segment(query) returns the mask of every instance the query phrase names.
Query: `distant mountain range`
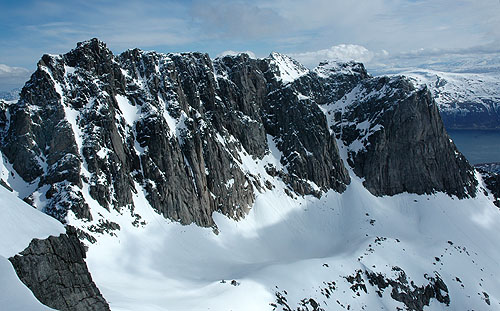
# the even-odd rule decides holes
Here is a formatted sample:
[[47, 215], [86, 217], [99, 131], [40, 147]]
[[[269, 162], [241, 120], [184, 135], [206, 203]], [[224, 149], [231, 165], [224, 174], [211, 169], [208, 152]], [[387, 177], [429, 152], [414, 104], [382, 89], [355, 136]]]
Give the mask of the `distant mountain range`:
[[[417, 85], [427, 85], [438, 105], [446, 129], [500, 129], [500, 73], [498, 68], [476, 63], [472, 64], [462, 63], [456, 64], [455, 71], [451, 72], [420, 68], [387, 70], [386, 75], [403, 75], [409, 77]], [[11, 101], [19, 99], [20, 87], [9, 91], [0, 91], [0, 99]], [[441, 65], [443, 70], [448, 69], [454, 64]], [[433, 67], [441, 68], [435, 63]], [[469, 66], [475, 66], [475, 71]]]
[[409, 77], [418, 85], [427, 85], [433, 97], [438, 105], [445, 126], [449, 129], [500, 129], [500, 74], [490, 73], [454, 73], [417, 69], [406, 71], [398, 73]]
[[20, 99], [19, 98], [19, 94], [21, 90], [20, 88], [16, 88], [9, 91], [0, 91], [0, 99], [2, 99], [6, 101], [11, 101]]

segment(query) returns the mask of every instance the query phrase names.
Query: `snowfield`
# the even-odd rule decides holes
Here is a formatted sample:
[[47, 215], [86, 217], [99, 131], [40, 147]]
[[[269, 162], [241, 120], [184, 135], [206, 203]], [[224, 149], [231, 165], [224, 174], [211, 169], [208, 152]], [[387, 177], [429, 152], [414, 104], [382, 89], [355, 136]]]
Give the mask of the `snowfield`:
[[0, 187], [0, 232], [0, 305], [3, 310], [15, 311], [46, 310], [52, 310], [39, 302], [32, 293], [18, 278], [12, 265], [7, 259], [22, 251], [27, 247], [33, 238], [44, 239], [51, 235], [56, 236], [65, 232], [63, 225], [51, 217], [33, 208], [21, 200], [13, 193], [1, 186]]
[[[246, 183], [254, 182], [255, 201], [243, 219], [235, 220], [218, 213], [212, 215], [216, 225], [207, 229], [193, 224], [185, 226], [165, 218], [153, 209], [146, 198], [146, 185], [157, 188], [155, 181], [146, 178], [143, 166], [123, 174], [143, 173], [126, 184], [132, 191], [133, 203], [111, 204], [106, 208], [90, 195], [90, 186], [100, 185], [110, 190], [100, 198], [114, 200], [123, 188], [115, 187], [109, 172], [128, 163], [122, 159], [117, 166], [109, 166], [114, 140], [108, 145], [90, 140], [95, 138], [85, 130], [106, 130], [83, 118], [88, 109], [100, 110], [111, 96], [117, 112], [114, 121], [138, 159], [149, 151], [137, 141], [138, 123], [149, 114], [158, 117], [153, 121], [168, 124], [167, 135], [181, 143], [188, 124], [201, 114], [187, 115], [173, 98], [158, 97], [159, 108], [147, 103], [153, 96], [148, 90], [146, 78], [129, 70], [125, 75], [133, 90], [143, 89], [145, 101], [141, 104], [129, 99], [138, 94], [111, 94], [102, 89], [98, 79], [91, 81], [97, 95], [88, 97], [83, 108], [75, 108], [71, 104], [82, 100], [64, 96], [78, 89], [71, 78], [78, 78], [82, 68], [66, 67], [59, 83], [46, 71], [60, 100], [54, 107], [60, 107], [75, 139], [78, 178], [81, 182], [61, 191], [85, 202], [92, 217], [78, 217], [66, 205], [61, 219], [89, 234], [84, 242], [88, 249], [86, 261], [94, 281], [113, 311], [282, 310], [286, 311], [355, 310], [500, 310], [500, 211], [493, 203], [494, 199], [483, 184], [480, 174], [476, 173], [479, 184], [476, 197], [460, 200], [442, 193], [423, 195], [404, 193], [393, 196], [376, 197], [370, 193], [348, 165], [348, 151], [358, 151], [367, 146], [369, 136], [382, 129], [382, 125], [361, 118], [341, 126], [339, 135], [343, 136], [344, 126], [354, 126], [362, 134], [348, 146], [337, 140], [340, 156], [349, 173], [351, 182], [343, 193], [332, 191], [321, 193], [321, 188], [311, 181], [306, 181], [321, 197], [297, 195], [271, 168], [292, 174], [291, 166], [283, 164], [284, 153], [277, 148], [284, 137], [267, 135], [267, 153], [260, 159], [236, 144], [238, 139], [225, 130], [213, 135], [220, 145], [229, 150], [227, 157], [231, 167], [238, 166]], [[0, 186], [0, 309], [7, 305], [9, 310], [47, 310], [18, 279], [8, 259], [26, 248], [33, 238], [45, 238], [65, 232], [64, 226], [39, 210], [46, 210], [51, 198], [46, 195], [51, 186], [48, 182], [37, 189], [42, 175], [29, 184], [13, 171], [13, 166], [5, 158], [0, 163], [0, 177], [14, 192]], [[336, 101], [319, 106], [326, 116], [332, 134], [336, 111], [342, 116], [350, 105], [362, 99], [390, 98], [397, 89], [386, 88], [364, 94], [358, 85]], [[281, 82], [287, 88], [311, 71], [286, 56], [274, 52], [270, 58], [273, 83]], [[347, 69], [357, 64], [341, 67], [332, 63], [315, 73], [324, 77], [337, 70], [346, 75], [356, 75], [360, 72]], [[95, 156], [102, 162], [102, 166], [90, 166], [83, 155], [85, 145], [97, 148]], [[222, 185], [227, 191], [248, 186], [240, 184], [234, 170]], [[413, 77], [420, 85], [432, 83], [439, 87], [438, 76]], [[193, 172], [185, 153], [179, 158], [197, 190]], [[297, 99], [312, 105], [309, 95], [296, 92]], [[37, 157], [45, 174], [50, 169], [48, 160]], [[37, 210], [20, 200], [31, 194]], [[231, 210], [235, 215], [248, 207], [232, 205]], [[204, 130], [209, 125], [200, 118], [196, 126]], [[171, 56], [160, 55], [167, 67]], [[175, 175], [167, 181], [177, 185]], [[201, 97], [197, 91], [192, 94], [197, 100]], [[247, 115], [243, 122], [254, 122]], [[155, 61], [154, 72], [160, 74]], [[33, 105], [27, 110], [42, 107]], [[311, 149], [303, 156], [310, 157]]]
[[[244, 220], [235, 221], [219, 214], [213, 214], [220, 233], [193, 225], [185, 226], [165, 219], [152, 211], [140, 190], [135, 196], [136, 210], [148, 224], [137, 228], [132, 226], [129, 216], [116, 213], [109, 219], [120, 224], [122, 230], [114, 232], [117, 236], [103, 235], [89, 249], [87, 262], [94, 280], [114, 310], [283, 310], [283, 305], [277, 304], [277, 297], [285, 297], [287, 305], [293, 310], [311, 298], [325, 310], [394, 310], [399, 307], [405, 310], [404, 304], [391, 298], [391, 287], [383, 290], [369, 284], [366, 273], [377, 273], [393, 279], [399, 278], [398, 266], [404, 271], [409, 283], [413, 282], [416, 287], [427, 286], [430, 277], [439, 276], [447, 286], [450, 302], [448, 306], [432, 298], [426, 310], [497, 310], [500, 306], [500, 283], [496, 277], [500, 260], [500, 211], [491, 203], [491, 198], [479, 191], [477, 198], [461, 200], [439, 193], [432, 195], [399, 194], [393, 197], [375, 197], [364, 188], [361, 180], [351, 172], [352, 183], [343, 194], [328, 192], [320, 200], [310, 196], [292, 198], [285, 193], [283, 183], [275, 180], [276, 189], [258, 194], [255, 204]], [[349, 276], [355, 276], [359, 270], [367, 292], [349, 281]]]

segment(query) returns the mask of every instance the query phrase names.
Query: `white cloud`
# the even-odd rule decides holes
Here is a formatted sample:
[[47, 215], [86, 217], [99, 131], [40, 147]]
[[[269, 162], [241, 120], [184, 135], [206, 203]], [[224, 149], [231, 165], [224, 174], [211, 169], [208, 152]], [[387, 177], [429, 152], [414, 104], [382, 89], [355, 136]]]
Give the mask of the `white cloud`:
[[190, 13], [201, 26], [199, 30], [202, 36], [230, 39], [258, 39], [274, 37], [283, 34], [287, 27], [289, 21], [285, 19], [275, 10], [256, 5], [254, 3], [238, 1], [216, 0], [212, 1], [195, 1], [191, 8]]
[[[302, 42], [298, 42], [292, 46], [284, 46], [289, 52], [299, 52], [323, 49], [330, 44], [347, 43], [354, 43], [364, 46], [372, 51], [385, 49], [391, 53], [395, 53], [423, 48], [427, 49], [464, 48], [485, 44], [500, 39], [500, 2], [496, 0], [420, 0], [416, 1], [372, 0], [347, 1], [343, 0], [320, 0], [302, 1], [276, 0], [266, 4], [264, 0], [256, 0], [261, 5], [274, 10], [285, 19], [294, 22], [284, 35], [290, 37], [302, 38]], [[308, 49], [304, 50], [305, 45]]]
[[318, 65], [321, 61], [328, 60], [334, 60], [342, 62], [353, 61], [362, 62], [367, 67], [369, 72], [376, 75], [395, 73], [416, 68], [424, 68], [442, 71], [488, 73], [493, 73], [498, 74], [500, 71], [500, 45], [496, 44], [491, 44], [475, 46], [464, 48], [451, 48], [447, 49], [431, 48], [424, 48], [394, 53], [390, 53], [385, 50], [375, 51], [370, 50], [363, 46], [350, 44], [340, 44], [329, 48], [316, 51], [311, 51], [300, 53], [290, 53], [289, 55], [306, 66], [312, 68]]
[[242, 53], [248, 54], [250, 58], [254, 58], [255, 60], [256, 56], [255, 53], [254, 53], [251, 51], [246, 51], [238, 52], [231, 50], [226, 50], [228, 51], [224, 51], [216, 55], [216, 57], [221, 57], [229, 55], [230, 56], [234, 56], [238, 55]]
[[12, 89], [22, 87], [27, 80], [28, 80], [31, 72], [27, 69], [19, 67], [12, 67], [4, 64], [0, 64], [0, 90], [4, 91], [8, 91]]
[[321, 61], [328, 60], [334, 60], [344, 62], [353, 60], [358, 62], [367, 63], [371, 61], [374, 57], [375, 53], [365, 48], [364, 46], [348, 44], [340, 44], [329, 48], [320, 50], [301, 53], [288, 54], [306, 66], [311, 67], [317, 66]]
[[489, 44], [466, 48], [450, 49], [422, 49], [385, 55], [379, 54], [367, 66], [376, 74], [393, 73], [408, 70], [415, 68], [422, 68], [440, 71], [460, 72], [481, 73], [489, 73], [498, 75], [500, 72], [500, 45], [496, 44]]
[[[123, 0], [119, 4], [115, 1], [89, 0], [69, 0], [63, 3], [53, 0], [35, 2], [31, 8], [0, 10], [0, 26], [19, 25], [9, 28], [9, 37], [2, 38], [1, 61], [10, 65], [17, 64], [32, 68], [43, 53], [63, 53], [74, 47], [76, 42], [96, 37], [106, 42], [113, 51], [120, 52], [128, 48], [154, 49], [164, 52], [197, 50], [214, 55], [223, 50], [250, 50], [261, 56], [276, 51], [291, 55], [308, 66], [315, 66], [319, 61], [329, 58], [344, 60], [352, 59], [372, 64], [398, 56], [400, 61], [406, 58], [421, 57], [429, 53], [436, 55], [452, 50], [465, 49], [500, 42], [500, 1], [496, 0], [362, 0], [355, 1], [335, 0], [312, 0], [308, 1], [288, 0], [241, 0], [185, 1], [167, 0], [137, 1]], [[389, 56], [384, 56], [383, 50], [389, 51]]]
[[28, 73], [29, 75], [29, 70], [21, 67], [12, 67], [4, 64], [0, 64], [0, 78], [13, 77], [25, 77]]

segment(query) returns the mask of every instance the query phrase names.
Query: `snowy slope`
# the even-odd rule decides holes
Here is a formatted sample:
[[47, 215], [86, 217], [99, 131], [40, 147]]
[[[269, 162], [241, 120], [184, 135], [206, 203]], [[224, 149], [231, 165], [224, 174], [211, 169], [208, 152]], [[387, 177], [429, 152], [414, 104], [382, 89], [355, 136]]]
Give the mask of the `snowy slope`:
[[[8, 310], [52, 310], [42, 304], [34, 297], [32, 293], [18, 278], [12, 266], [8, 260], [9, 257], [13, 256], [27, 247], [33, 238], [44, 239], [52, 235], [56, 236], [65, 232], [64, 227], [56, 220], [44, 214], [23, 202], [13, 193], [1, 186], [0, 187], [0, 237], [0, 279], [0, 305], [5, 307], [8, 306]], [[0, 168], [4, 169], [1, 163]]]
[[[0, 204], [1, 223], [0, 228], [0, 235], [2, 238], [0, 241], [0, 255], [7, 258], [12, 256], [25, 249], [33, 238], [44, 239], [51, 235], [56, 236], [65, 232], [65, 228], [61, 223], [45, 214], [40, 212], [19, 199], [16, 194], [11, 192], [2, 186], [0, 189], [0, 196], [2, 204]], [[0, 162], [0, 171], [5, 171], [4, 165]]]
[[275, 52], [272, 52], [269, 57], [272, 64], [276, 66], [277, 73], [277, 77], [284, 83], [289, 83], [307, 74], [309, 70], [295, 60], [286, 55]]
[[[91, 245], [88, 254], [88, 264], [94, 279], [114, 310], [273, 310], [273, 303], [281, 310], [277, 297], [285, 297], [292, 311], [298, 308], [302, 300], [308, 302], [311, 298], [325, 310], [394, 310], [405, 305], [390, 298], [391, 288], [383, 290], [369, 284], [366, 273], [377, 273], [393, 279], [400, 277], [398, 266], [415, 286], [423, 286], [429, 283], [429, 277], [439, 276], [446, 285], [450, 301], [449, 308], [432, 298], [427, 310], [497, 310], [500, 306], [500, 284], [495, 277], [500, 257], [499, 239], [500, 213], [484, 193], [473, 199], [461, 200], [440, 193], [426, 196], [403, 194], [392, 197], [374, 197], [362, 186], [362, 181], [351, 172], [352, 183], [343, 194], [329, 192], [320, 199], [309, 196], [292, 198], [285, 193], [285, 185], [261, 172], [262, 176], [273, 181], [276, 187], [273, 191], [260, 192], [248, 216], [242, 221], [231, 220], [221, 215], [214, 215], [220, 233], [216, 235], [209, 229], [193, 226], [181, 226], [153, 213], [140, 192], [135, 196], [134, 201], [143, 203], [138, 211], [148, 223], [138, 230], [116, 213], [112, 219], [122, 226], [116, 237], [102, 236], [95, 245]], [[361, 283], [366, 286], [366, 292], [349, 281], [361, 270]], [[253, 163], [248, 157], [244, 163], [254, 170], [263, 166], [264, 162]], [[270, 161], [278, 154], [271, 154], [263, 161]], [[383, 293], [381, 299], [376, 291]]]
[[0, 298], [0, 305], [8, 309], [4, 310], [15, 311], [25, 311], [54, 310], [42, 304], [37, 300], [29, 289], [20, 281], [8, 259], [0, 255]]
[[[373, 196], [349, 166], [348, 153], [368, 147], [369, 138], [383, 129], [376, 119], [348, 124], [361, 134], [347, 147], [341, 139], [336, 141], [350, 178], [345, 190], [337, 192], [326, 186], [320, 188], [310, 177], [298, 176], [284, 159], [308, 158], [319, 152], [305, 148], [303, 139], [289, 140], [279, 131], [288, 124], [277, 122], [275, 132], [258, 131], [259, 91], [240, 103], [234, 98], [236, 91], [224, 95], [221, 89], [236, 90], [237, 83], [248, 83], [252, 89], [267, 88], [267, 82], [278, 85], [277, 107], [291, 108], [281, 115], [285, 117], [314, 112], [303, 127], [289, 135], [319, 138], [317, 128], [308, 126], [312, 118], [324, 117], [326, 135], [334, 134], [335, 115], [341, 115], [362, 96], [373, 100], [390, 98], [399, 90], [380, 79], [380, 89], [360, 95], [354, 84], [367, 77], [362, 66], [325, 64], [313, 73], [286, 56], [274, 52], [265, 62], [255, 65], [262, 76], [238, 76], [242, 72], [214, 71], [212, 62], [202, 54], [168, 55], [131, 50], [117, 58], [95, 39], [86, 49], [75, 50], [72, 61], [86, 63], [98, 51], [96, 62], [107, 66], [71, 67], [62, 56], [45, 56], [38, 73], [41, 83], [53, 86], [40, 94], [41, 100], [19, 108], [33, 115], [28, 121], [43, 120], [44, 111], [61, 111], [60, 130], [51, 135], [66, 137], [67, 149], [62, 151], [42, 139], [36, 161], [40, 166], [39, 175], [24, 173], [33, 177], [33, 183], [23, 183], [8, 164], [1, 170], [2, 178], [24, 198], [32, 199], [35, 205], [57, 216], [86, 233], [87, 263], [94, 280], [113, 310], [304, 310], [393, 310], [397, 308], [420, 310], [496, 310], [500, 308], [500, 281], [495, 277], [500, 259], [500, 213], [487, 189], [479, 188], [476, 197], [462, 200], [439, 192], [429, 195], [402, 193], [392, 196]], [[207, 227], [179, 224], [180, 216], [189, 216], [193, 209], [183, 214], [171, 214], [150, 205], [152, 195], [186, 193], [181, 202], [202, 191], [209, 200], [201, 202], [200, 208], [215, 199], [218, 207], [230, 200], [235, 208], [207, 214], [216, 223], [200, 222]], [[331, 79], [327, 86], [333, 88], [338, 81], [332, 72], [353, 78], [340, 99], [318, 105], [311, 93], [294, 92], [294, 82], [305, 87], [310, 79]], [[44, 221], [31, 223], [38, 211], [28, 208], [33, 215], [22, 216], [28, 222], [0, 233], [11, 234], [20, 228], [31, 228], [24, 240], [41, 231]], [[317, 196], [301, 195], [286, 182], [293, 176], [295, 182], [308, 183]], [[163, 170], [154, 161], [158, 150], [167, 150], [159, 155], [161, 161], [176, 157], [179, 169], [172, 165]], [[199, 158], [211, 145], [219, 162], [227, 166], [207, 165], [210, 158]], [[210, 104], [228, 113], [219, 116], [219, 124], [209, 123]], [[240, 142], [254, 134], [263, 134], [263, 146]], [[201, 181], [221, 173], [216, 185], [196, 181], [195, 172]], [[247, 189], [256, 199], [245, 202], [246, 192], [230, 197], [239, 189]], [[5, 247], [9, 256], [18, 251], [17, 245]], [[56, 155], [66, 155], [49, 163], [52, 147]], [[253, 61], [243, 60], [241, 68], [250, 68]], [[200, 144], [187, 145], [192, 138], [195, 134]], [[168, 141], [170, 149], [155, 149]], [[98, 71], [113, 68], [101, 78]], [[162, 135], [167, 139], [145, 143]], [[229, 125], [242, 130], [228, 132]], [[241, 78], [230, 82], [231, 73]], [[237, 103], [246, 109], [232, 110]], [[6, 222], [17, 224], [16, 216]], [[286, 150], [286, 143], [298, 148]], [[53, 225], [58, 234], [62, 225]], [[273, 77], [262, 81], [265, 73]], [[53, 124], [43, 124], [50, 131]], [[76, 203], [85, 208], [73, 209]], [[288, 101], [298, 103], [287, 107]], [[52, 225], [47, 225], [49, 235]]]

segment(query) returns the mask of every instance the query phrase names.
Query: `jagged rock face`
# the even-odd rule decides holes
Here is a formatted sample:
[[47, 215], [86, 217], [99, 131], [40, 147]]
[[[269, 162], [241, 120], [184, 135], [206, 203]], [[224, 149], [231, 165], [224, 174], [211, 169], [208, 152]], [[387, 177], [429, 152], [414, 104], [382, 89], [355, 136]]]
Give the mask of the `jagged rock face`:
[[79, 188], [81, 184], [80, 177], [80, 158], [71, 126], [65, 119], [65, 112], [59, 95], [50, 73], [45, 66], [51, 59], [45, 55], [39, 63], [39, 69], [33, 75], [21, 92], [21, 98], [16, 105], [9, 105], [9, 113], [10, 117], [8, 129], [5, 135], [2, 148], [4, 154], [8, 157], [14, 168], [25, 181], [38, 183], [39, 187], [44, 188], [47, 201], [45, 209], [49, 214], [56, 216], [60, 219], [64, 219], [66, 211], [71, 208], [80, 218], [90, 218], [90, 213]]
[[81, 311], [94, 310], [109, 310], [109, 306], [94, 283], [84, 261], [85, 255], [85, 250], [76, 235], [76, 230], [72, 227], [67, 227], [67, 234], [62, 234], [58, 237], [50, 237], [44, 240], [34, 239], [26, 249], [19, 254], [9, 259], [14, 267], [21, 281], [32, 291], [36, 298], [49, 307], [59, 310], [77, 310]]
[[313, 70], [322, 80], [322, 84], [325, 85], [323, 91], [318, 94], [319, 96], [323, 96], [326, 98], [319, 103], [332, 103], [337, 101], [359, 84], [363, 80], [370, 78], [370, 76], [367, 72], [363, 64], [354, 62], [353, 61], [344, 63], [330, 62], [326, 61], [320, 63], [318, 67]]
[[494, 202], [495, 205], [500, 208], [500, 173], [498, 173], [498, 169], [500, 166], [498, 163], [493, 163], [491, 164], [485, 164], [476, 166], [479, 172], [482, 176], [484, 183], [495, 199]]
[[268, 63], [264, 61], [252, 59], [245, 54], [241, 54], [235, 57], [225, 57], [220, 59], [216, 59], [214, 63], [214, 69], [217, 76], [217, 81], [219, 89], [217, 95], [220, 100], [212, 108], [212, 121], [219, 131], [225, 128], [236, 138], [240, 141], [242, 145], [249, 154], [259, 157], [263, 156], [267, 149], [267, 140], [262, 118], [263, 117], [262, 108], [264, 105], [268, 91], [267, 80], [265, 75], [268, 71]]
[[275, 144], [281, 153], [281, 168], [270, 166], [265, 168], [268, 175], [281, 179], [297, 194], [319, 196], [330, 188], [341, 193], [350, 182], [350, 177], [339, 154], [336, 137], [348, 148], [348, 161], [357, 175], [365, 178], [365, 186], [376, 195], [391, 195], [403, 192], [426, 193], [442, 191], [462, 197], [474, 194], [476, 183], [471, 168], [449, 140], [434, 103], [425, 89], [417, 90], [408, 81], [398, 78], [370, 78], [362, 64], [352, 62], [343, 64], [324, 62], [312, 72], [286, 56], [274, 52], [266, 59], [252, 59], [244, 54], [212, 60], [204, 53], [166, 54], [131, 49], [115, 57], [100, 40], [93, 39], [79, 44], [77, 48], [61, 56], [43, 55], [36, 71], [23, 89], [18, 103], [6, 106], [2, 150], [24, 181], [37, 185], [36, 190], [25, 200], [64, 222], [69, 210], [78, 218], [92, 220], [93, 214], [88, 205], [95, 200], [100, 206], [121, 211], [124, 207], [139, 219], [135, 211], [134, 193], [143, 191], [150, 205], [166, 217], [184, 224], [195, 223], [202, 226], [214, 226], [212, 215], [215, 210], [235, 219], [243, 217], [253, 203], [255, 192], [273, 188], [266, 179], [248, 169], [248, 161], [263, 159], [269, 152], [269, 143]]
[[[273, 53], [269, 59], [261, 60], [253, 60], [244, 55], [233, 57], [226, 57], [215, 61], [216, 72], [229, 80], [238, 88], [237, 93], [247, 94], [241, 104], [236, 104], [226, 110], [238, 110], [233, 115], [242, 116], [240, 122], [226, 128], [243, 128], [244, 136], [236, 134], [242, 142], [249, 142], [248, 136], [260, 139], [256, 141], [265, 141], [265, 134], [273, 136], [277, 146], [283, 154], [281, 161], [287, 169], [287, 174], [280, 172], [280, 176], [299, 194], [317, 194], [317, 190], [309, 183], [313, 183], [322, 190], [332, 189], [343, 191], [349, 182], [349, 176], [340, 158], [334, 137], [330, 135], [325, 115], [313, 100], [306, 99], [300, 94], [305, 88], [309, 93], [320, 94], [321, 90], [317, 77], [286, 56]], [[246, 143], [252, 154], [258, 156], [263, 154], [262, 144], [253, 143]], [[220, 86], [228, 82], [224, 79], [218, 79]], [[221, 97], [228, 93], [222, 92]], [[229, 115], [225, 120], [230, 120]]]
[[[342, 276], [348, 283], [354, 298], [369, 294], [373, 295], [376, 293], [380, 299], [389, 294], [393, 299], [404, 304], [406, 310], [419, 311], [423, 311], [425, 307], [429, 305], [434, 298], [439, 303], [448, 306], [450, 305], [450, 297], [448, 292], [448, 288], [437, 272], [432, 276], [425, 273], [422, 278], [426, 280], [423, 285], [417, 286], [414, 281], [409, 278], [404, 270], [397, 266], [393, 266], [389, 275], [384, 274], [371, 271], [358, 269], [352, 275]], [[275, 293], [276, 298], [274, 303], [270, 303], [274, 310], [295, 311], [307, 310], [320, 311], [327, 310], [322, 306], [334, 305], [334, 302], [343, 309], [351, 310], [351, 304], [345, 305], [338, 300], [341, 289], [341, 280], [324, 282], [320, 287], [321, 301], [317, 301], [313, 298], [306, 297], [298, 302], [296, 307], [294, 307], [294, 302], [288, 300], [286, 290], [280, 291], [277, 286]], [[368, 306], [358, 302], [358, 306], [363, 310]], [[401, 307], [396, 310], [403, 310]]]
[[335, 104], [333, 110], [334, 117], [333, 128], [336, 134], [348, 148], [348, 161], [358, 176], [365, 178], [364, 184], [369, 191], [376, 195], [392, 195], [403, 192], [407, 192], [420, 194], [441, 191], [461, 198], [475, 195], [477, 183], [473, 169], [458, 151], [444, 129], [437, 107], [426, 88], [416, 89], [408, 79], [400, 77], [383, 77], [365, 80]]
[[2, 131], [2, 135], [8, 124], [8, 114], [7, 109], [8, 111], [8, 106], [6, 102], [2, 100], [0, 100], [0, 131]]
[[134, 214], [133, 194], [144, 189], [149, 204], [166, 217], [185, 224], [194, 223], [203, 226], [213, 226], [212, 213], [217, 211], [234, 218], [242, 217], [253, 202], [255, 189], [262, 189], [262, 181], [244, 168], [241, 156], [247, 154], [259, 159], [268, 153], [268, 135], [272, 135], [283, 155], [282, 162], [288, 169], [280, 172], [281, 178], [300, 194], [318, 194], [318, 188], [311, 186], [310, 181], [324, 191], [331, 188], [341, 192], [350, 181], [339, 155], [335, 140], [329, 133], [325, 116], [315, 103], [299, 100], [286, 77], [297, 65], [292, 62], [286, 73], [281, 66], [286, 57], [274, 53], [275, 58], [255, 60], [243, 55], [219, 59], [213, 62], [205, 53], [167, 54], [129, 50], [115, 57], [100, 40], [93, 40], [77, 44], [77, 48], [62, 56], [44, 55], [38, 65], [38, 69], [23, 89], [19, 103], [9, 106], [10, 122], [3, 139], [3, 152], [24, 180], [38, 185], [37, 191], [25, 200], [33, 203], [37, 199], [45, 212], [64, 222], [69, 209], [79, 218], [91, 220], [93, 216], [87, 203], [91, 198], [107, 209], [127, 207]]

